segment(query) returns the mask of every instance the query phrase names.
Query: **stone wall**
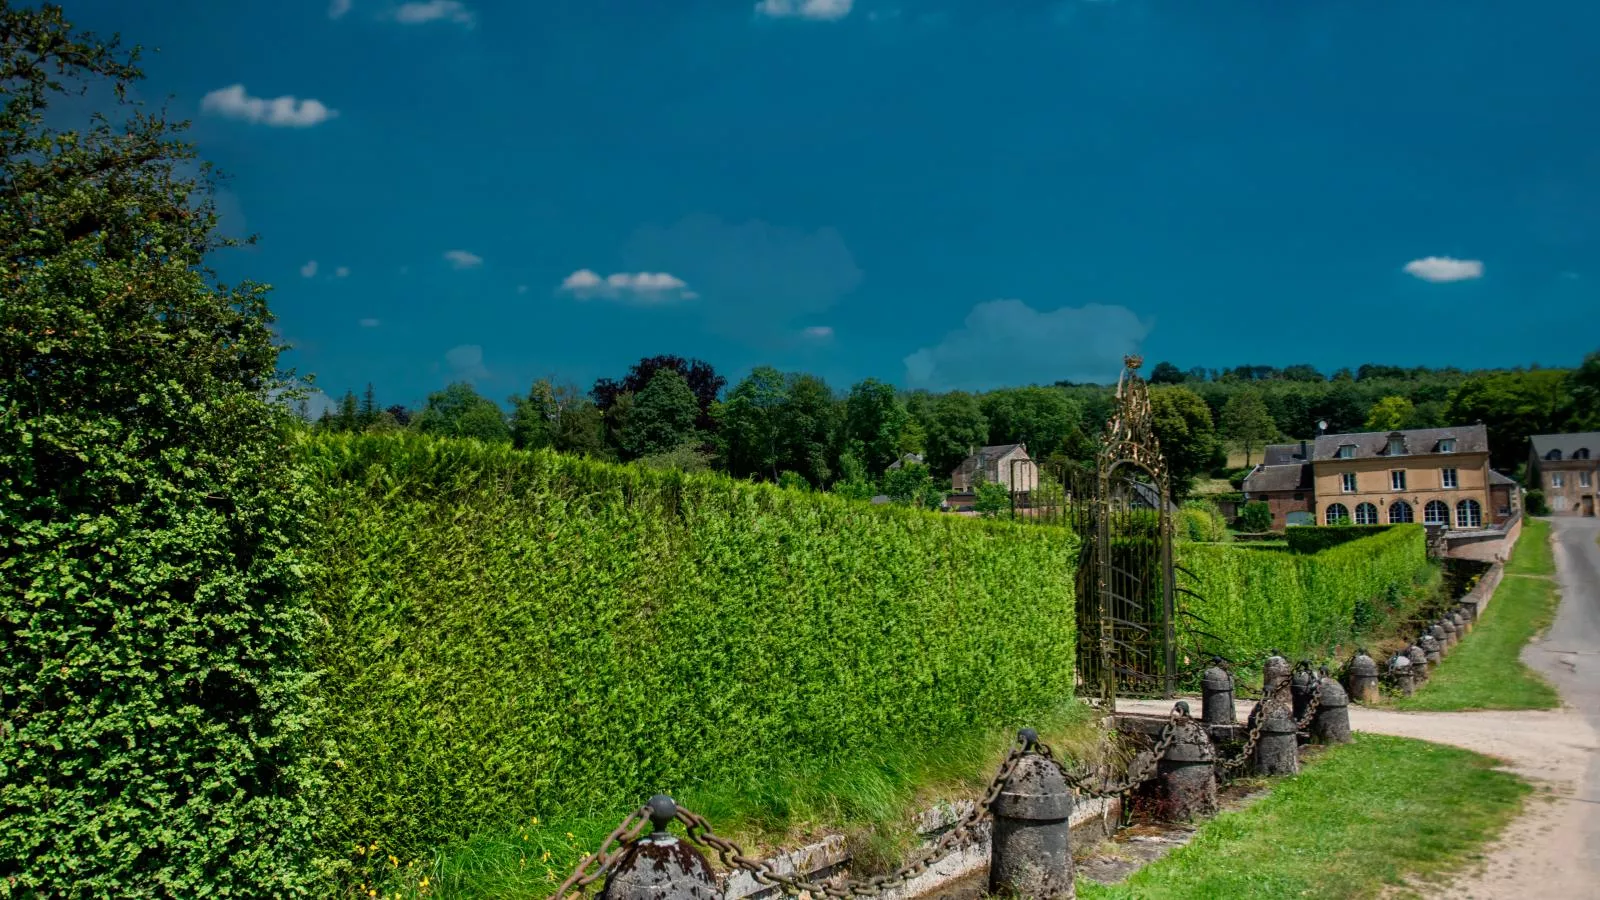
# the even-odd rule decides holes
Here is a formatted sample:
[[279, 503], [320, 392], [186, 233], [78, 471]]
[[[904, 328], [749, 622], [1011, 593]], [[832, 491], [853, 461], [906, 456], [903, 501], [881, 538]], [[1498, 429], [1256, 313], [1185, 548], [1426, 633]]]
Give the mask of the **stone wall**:
[[1503, 562], [1508, 558], [1520, 535], [1522, 527], [1522, 519], [1519, 515], [1505, 531], [1491, 530], [1454, 533], [1446, 532], [1444, 539], [1446, 548], [1444, 555], [1453, 558], [1478, 560], [1488, 562]]

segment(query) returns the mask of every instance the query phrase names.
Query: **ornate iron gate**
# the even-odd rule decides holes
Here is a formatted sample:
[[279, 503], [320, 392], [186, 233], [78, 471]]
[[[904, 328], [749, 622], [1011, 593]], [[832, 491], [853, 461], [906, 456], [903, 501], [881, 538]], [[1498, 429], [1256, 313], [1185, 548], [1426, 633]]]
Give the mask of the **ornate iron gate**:
[[1173, 696], [1177, 674], [1175, 576], [1172, 547], [1174, 523], [1167, 468], [1154, 432], [1148, 385], [1136, 374], [1143, 360], [1130, 355], [1118, 382], [1113, 413], [1107, 424], [1093, 467], [1069, 463], [1014, 462], [1011, 481], [1013, 513], [1017, 518], [1068, 524], [1081, 538], [1077, 575], [1078, 671], [1085, 687], [1099, 695], [1104, 710], [1113, 711], [1116, 694]]

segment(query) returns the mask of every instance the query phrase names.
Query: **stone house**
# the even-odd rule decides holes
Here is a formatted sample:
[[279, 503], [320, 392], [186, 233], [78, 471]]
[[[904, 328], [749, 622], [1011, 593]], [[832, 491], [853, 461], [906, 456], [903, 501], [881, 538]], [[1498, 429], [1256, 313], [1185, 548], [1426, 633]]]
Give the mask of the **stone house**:
[[1312, 509], [1314, 505], [1312, 491], [1312, 466], [1305, 461], [1269, 465], [1257, 465], [1244, 480], [1242, 487], [1245, 502], [1262, 501], [1267, 503], [1272, 513], [1272, 530], [1281, 530], [1290, 525], [1315, 525]]
[[1560, 435], [1538, 435], [1531, 437], [1528, 471], [1528, 484], [1542, 490], [1552, 515], [1571, 515], [1596, 516], [1596, 485], [1600, 480], [1600, 431]]
[[1482, 424], [1458, 427], [1384, 432], [1319, 435], [1311, 452], [1313, 512], [1318, 522], [1347, 521], [1356, 524], [1420, 523], [1446, 529], [1479, 530], [1505, 522], [1515, 515], [1515, 496], [1502, 492], [1508, 503], [1498, 505], [1491, 496], [1492, 479], [1486, 429]]
[[975, 494], [978, 483], [996, 483], [1004, 485], [1012, 492], [1031, 491], [1037, 488], [1039, 476], [1037, 465], [1029, 456], [1025, 444], [984, 446], [976, 450], [951, 472], [952, 492], [956, 494]]

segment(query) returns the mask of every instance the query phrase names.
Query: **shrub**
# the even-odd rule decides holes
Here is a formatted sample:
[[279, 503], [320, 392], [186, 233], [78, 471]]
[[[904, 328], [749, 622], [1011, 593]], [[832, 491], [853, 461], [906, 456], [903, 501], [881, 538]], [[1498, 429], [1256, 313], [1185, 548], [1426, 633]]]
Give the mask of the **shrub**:
[[308, 813], [316, 784], [306, 742], [304, 641], [312, 623], [300, 595], [295, 553], [308, 496], [282, 445], [288, 412], [268, 403], [278, 357], [263, 287], [213, 285], [201, 267], [218, 242], [210, 196], [190, 173], [191, 151], [159, 117], [132, 116], [118, 129], [103, 120], [80, 133], [54, 133], [42, 124], [53, 78], [74, 83], [103, 79], [123, 88], [140, 76], [120, 52], [73, 33], [56, 8], [0, 5], [0, 65], [7, 73], [7, 102], [0, 114], [0, 180], [11, 199], [0, 205], [0, 282], [0, 646], [0, 897], [270, 897], [297, 893], [307, 882]]
[[437, 441], [406, 435], [309, 438], [301, 449], [323, 483], [326, 566], [314, 592], [327, 626], [318, 644], [331, 740], [341, 758], [321, 846], [344, 852], [375, 837], [401, 858], [537, 816], [619, 815], [653, 791], [750, 783], [802, 766], [824, 768], [881, 751], [1025, 721], [1073, 693], [1075, 538], [1063, 530], [864, 504], [714, 476], [652, 471], [463, 441]]
[[1353, 525], [1331, 525], [1327, 526], [1299, 526], [1287, 529], [1285, 537], [1291, 550], [1297, 553], [1310, 554], [1351, 541], [1374, 535], [1387, 530], [1393, 526], [1385, 525], [1357, 526]]
[[[1258, 658], [1275, 648], [1291, 654], [1310, 654], [1351, 637], [1356, 630], [1357, 603], [1365, 601], [1373, 606], [1426, 580], [1432, 570], [1426, 554], [1424, 529], [1419, 525], [1401, 525], [1367, 532], [1368, 536], [1309, 554], [1276, 551], [1244, 544], [1222, 545], [1187, 543], [1177, 549], [1178, 562], [1189, 574], [1179, 575], [1184, 586], [1196, 593], [1182, 601], [1187, 615], [1180, 617], [1180, 641], [1195, 652], [1215, 650], [1237, 660]], [[1291, 529], [1291, 535], [1309, 529]]]
[[1241, 508], [1239, 518], [1239, 528], [1243, 531], [1255, 533], [1269, 532], [1272, 528], [1273, 518], [1269, 504], [1263, 501], [1252, 501], [1247, 503]]
[[1550, 511], [1544, 492], [1540, 489], [1531, 489], [1526, 492], [1524, 503], [1527, 513], [1534, 516], [1542, 516], [1549, 515]]
[[1178, 515], [1176, 535], [1180, 540], [1211, 542], [1220, 542], [1228, 540], [1229, 536], [1225, 521], [1215, 504], [1205, 500], [1191, 500], [1185, 502]]

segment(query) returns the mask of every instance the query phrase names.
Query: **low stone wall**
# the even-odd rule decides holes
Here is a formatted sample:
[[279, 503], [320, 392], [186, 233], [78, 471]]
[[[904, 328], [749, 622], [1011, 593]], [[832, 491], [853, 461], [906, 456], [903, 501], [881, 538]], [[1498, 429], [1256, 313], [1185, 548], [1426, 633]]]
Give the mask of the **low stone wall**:
[[1443, 540], [1445, 544], [1445, 556], [1453, 558], [1478, 560], [1488, 562], [1503, 562], [1508, 558], [1520, 535], [1523, 521], [1519, 515], [1505, 531], [1489, 530], [1469, 532], [1445, 533]]

